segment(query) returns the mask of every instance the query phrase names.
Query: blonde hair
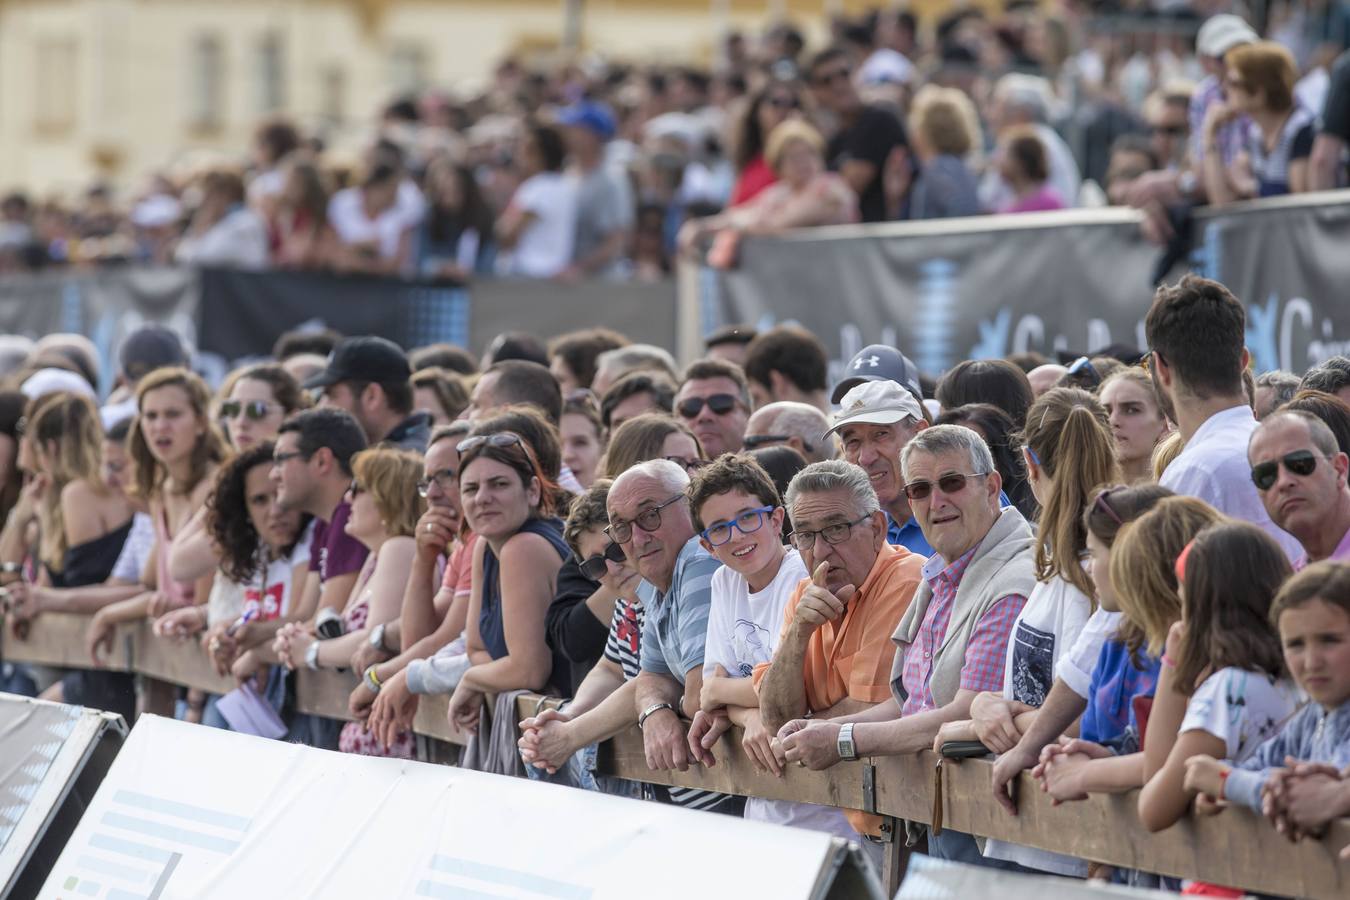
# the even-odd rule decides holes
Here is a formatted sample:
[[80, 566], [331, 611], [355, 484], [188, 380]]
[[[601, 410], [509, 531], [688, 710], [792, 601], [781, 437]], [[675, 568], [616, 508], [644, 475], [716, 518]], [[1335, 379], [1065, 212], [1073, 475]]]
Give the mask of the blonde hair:
[[932, 84], [923, 86], [915, 95], [908, 121], [910, 131], [921, 135], [934, 153], [965, 157], [981, 144], [979, 121], [974, 105], [964, 92], [955, 88], [946, 88]]
[[51, 482], [46, 491], [39, 511], [43, 525], [40, 550], [41, 560], [54, 571], [61, 571], [68, 546], [60, 496], [67, 484], [84, 479], [99, 493], [106, 491], [100, 475], [102, 443], [102, 431], [97, 409], [86, 396], [67, 392], [58, 392], [33, 402], [27, 429], [35, 449], [47, 455], [46, 466]]
[[356, 480], [365, 491], [369, 492], [389, 536], [414, 536], [418, 520], [425, 510], [425, 501], [418, 495], [417, 484], [424, 471], [423, 457], [415, 452], [388, 448], [374, 448], [360, 451], [352, 457], [352, 469]]
[[204, 429], [193, 447], [188, 484], [176, 485], [181, 494], [190, 494], [228, 454], [226, 441], [210, 416], [212, 398], [209, 390], [199, 376], [183, 367], [155, 369], [143, 377], [137, 385], [136, 396], [137, 413], [127, 440], [127, 450], [132, 462], [136, 495], [147, 501], [161, 490], [169, 473], [153, 455], [141, 428], [141, 408], [148, 392], [168, 387], [177, 387], [185, 393], [198, 423]]
[[1117, 636], [1125, 642], [1135, 660], [1143, 649], [1156, 658], [1162, 654], [1170, 626], [1181, 617], [1181, 603], [1175, 569], [1176, 560], [1195, 536], [1209, 526], [1230, 521], [1209, 505], [1193, 497], [1176, 496], [1163, 499], [1137, 519], [1124, 525], [1112, 547], [1109, 576], [1126, 623]]
[[1160, 481], [1165, 470], [1181, 453], [1184, 448], [1184, 441], [1179, 431], [1173, 432], [1166, 436], [1155, 445], [1151, 458], [1151, 467], [1154, 479]]
[[819, 131], [807, 123], [798, 119], [787, 119], [771, 131], [766, 142], [765, 159], [775, 173], [779, 173], [781, 158], [789, 144], [795, 140], [805, 141], [817, 155], [822, 155], [825, 148], [825, 142]]

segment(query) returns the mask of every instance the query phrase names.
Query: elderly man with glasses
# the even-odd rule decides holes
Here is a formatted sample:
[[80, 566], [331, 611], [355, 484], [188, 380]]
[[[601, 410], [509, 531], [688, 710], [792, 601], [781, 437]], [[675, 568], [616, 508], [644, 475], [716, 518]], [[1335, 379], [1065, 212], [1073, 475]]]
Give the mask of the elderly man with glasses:
[[[858, 712], [890, 699], [889, 679], [896, 647], [887, 639], [909, 605], [919, 583], [923, 557], [886, 542], [887, 521], [866, 471], [851, 463], [835, 460], [811, 464], [796, 475], [790, 484], [785, 499], [794, 529], [791, 536], [811, 576], [800, 583], [785, 609], [783, 632], [772, 662], [757, 666], [753, 674], [765, 726], [773, 733], [810, 712], [821, 719]], [[880, 835], [880, 819], [858, 811], [849, 811], [849, 821], [861, 835]]]
[[[923, 565], [921, 583], [892, 637], [897, 649], [889, 679], [892, 696], [864, 711], [828, 721], [797, 719], [781, 727], [779, 736], [786, 760], [817, 769], [860, 756], [911, 754], [930, 747], [943, 723], [968, 718], [971, 701], [979, 692], [1002, 690], [1008, 641], [1015, 621], [1035, 583], [1033, 532], [1016, 507], [999, 507], [1000, 479], [987, 446], [977, 433], [963, 426], [943, 425], [924, 429], [907, 443], [900, 457], [906, 492], [912, 511], [936, 553]], [[947, 830], [929, 840], [932, 855], [975, 864], [988, 864], [970, 836]]]
[[[677, 463], [662, 459], [639, 463], [622, 473], [612, 485], [607, 500], [609, 524], [604, 533], [620, 547], [643, 580], [637, 592], [646, 613], [640, 643], [641, 672], [635, 681], [635, 714], [642, 733], [648, 766], [654, 770], [686, 770], [692, 761], [687, 741], [687, 722], [699, 709], [712, 576], [720, 563], [702, 547], [695, 530], [686, 492], [690, 476]], [[673, 803], [688, 808], [742, 815], [744, 798], [703, 791], [672, 788], [668, 795]]]
[[1305, 552], [1294, 564], [1296, 570], [1321, 560], [1350, 561], [1350, 488], [1347, 484], [1350, 458], [1339, 450], [1333, 433], [1322, 420], [1307, 412], [1295, 410], [1277, 410], [1262, 421], [1253, 433], [1248, 450], [1252, 479], [1273, 522], [1298, 540]]

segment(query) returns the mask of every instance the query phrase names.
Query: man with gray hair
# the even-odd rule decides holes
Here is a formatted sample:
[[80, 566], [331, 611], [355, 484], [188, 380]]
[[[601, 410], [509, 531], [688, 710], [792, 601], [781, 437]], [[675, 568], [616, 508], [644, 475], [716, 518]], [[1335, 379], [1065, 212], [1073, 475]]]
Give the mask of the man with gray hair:
[[662, 348], [648, 344], [630, 344], [623, 347], [601, 353], [596, 359], [596, 372], [591, 384], [592, 391], [598, 397], [602, 397], [619, 379], [630, 373], [640, 371], [655, 371], [664, 374], [673, 382], [678, 381], [676, 363], [671, 354]]
[[1278, 408], [1291, 400], [1300, 389], [1301, 380], [1299, 376], [1287, 371], [1275, 370], [1263, 373], [1255, 379], [1255, 400], [1253, 407], [1257, 420], [1263, 420]]
[[[1051, 126], [1053, 94], [1049, 82], [1042, 77], [1018, 73], [1010, 73], [1000, 78], [995, 87], [989, 112], [990, 122], [995, 134], [999, 135], [1013, 127], [1028, 125], [1032, 127], [1045, 147], [1049, 172], [1048, 183], [1068, 209], [1075, 206], [1082, 179], [1078, 166], [1068, 145]], [[990, 166], [979, 186], [979, 199], [986, 210], [995, 211], [1007, 206], [1013, 198], [1013, 191], [996, 166]]]
[[747, 423], [744, 444], [746, 451], [768, 446], [785, 445], [797, 450], [809, 464], [835, 458], [836, 447], [833, 435], [829, 434], [830, 424], [824, 413], [809, 404], [792, 401], [779, 401], [763, 405], [751, 415]]
[[1322, 420], [1307, 412], [1298, 410], [1277, 410], [1260, 423], [1253, 433], [1248, 449], [1252, 480], [1272, 521], [1299, 541], [1306, 553], [1294, 562], [1295, 570], [1321, 560], [1350, 561], [1350, 488], [1347, 484], [1347, 474], [1350, 470], [1350, 457], [1339, 451], [1334, 435]]
[[[639, 652], [641, 671], [635, 681], [635, 720], [643, 734], [647, 763], [652, 770], [687, 769], [691, 761], [687, 740], [687, 722], [699, 708], [712, 576], [720, 563], [700, 545], [686, 494], [689, 478], [683, 467], [664, 459], [641, 462], [619, 475], [607, 495], [608, 538], [620, 546], [643, 580], [637, 591], [645, 612]], [[744, 798], [703, 791], [674, 788], [657, 796], [684, 807], [741, 815]]]
[[[810, 464], [792, 479], [785, 500], [794, 530], [790, 536], [811, 576], [800, 583], [785, 607], [783, 632], [772, 662], [755, 667], [753, 674], [765, 727], [773, 732], [810, 713], [818, 717], [838, 716], [867, 709], [890, 698], [889, 678], [896, 647], [887, 639], [909, 605], [919, 583], [923, 557], [886, 541], [887, 523], [867, 472], [852, 463], [834, 460]], [[861, 835], [880, 835], [880, 819], [858, 811], [848, 811], [849, 821]], [[854, 757], [837, 740], [832, 761]]]
[[[854, 756], [910, 754], [931, 747], [943, 723], [968, 719], [971, 702], [979, 692], [1002, 690], [1008, 643], [1013, 625], [1035, 583], [1034, 536], [1027, 522], [1014, 507], [999, 507], [1000, 479], [983, 438], [965, 426], [937, 425], [917, 433], [902, 450], [901, 463], [910, 508], [936, 552], [922, 568], [922, 580], [892, 638], [897, 648], [890, 676], [891, 697], [864, 712], [827, 721], [799, 719], [787, 723], [778, 731], [785, 758], [817, 770], [844, 759], [843, 746]], [[1007, 865], [984, 858], [971, 836], [948, 830], [929, 837], [931, 855], [979, 865]]]

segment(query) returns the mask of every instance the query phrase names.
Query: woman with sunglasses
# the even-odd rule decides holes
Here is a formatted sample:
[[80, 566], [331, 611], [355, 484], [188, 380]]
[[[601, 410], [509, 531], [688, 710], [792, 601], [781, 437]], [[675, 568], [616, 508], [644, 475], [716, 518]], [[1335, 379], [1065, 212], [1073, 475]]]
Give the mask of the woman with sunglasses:
[[703, 449], [698, 439], [686, 425], [668, 415], [649, 413], [627, 420], [611, 434], [604, 456], [598, 467], [604, 476], [613, 479], [639, 462], [660, 458], [671, 460], [689, 472], [695, 471], [705, 462]]
[[556, 589], [558, 572], [569, 552], [562, 534], [563, 523], [553, 515], [556, 488], [542, 472], [533, 449], [512, 432], [471, 437], [460, 444], [460, 495], [467, 524], [479, 537], [475, 555], [466, 637], [469, 668], [460, 679], [449, 704], [449, 718], [459, 728], [477, 734], [483, 698], [488, 694], [522, 689], [540, 691], [548, 687], [553, 665], [545, 634], [545, 616]]
[[[209, 417], [210, 395], [205, 383], [195, 374], [182, 368], [163, 368], [146, 375], [137, 386], [137, 416], [128, 440], [136, 495], [148, 505], [157, 538], [142, 579], [148, 593], [103, 608], [92, 618], [85, 638], [90, 658], [97, 661], [99, 648], [109, 649], [116, 624], [148, 616], [158, 618], [169, 611], [205, 602], [211, 586], [211, 575], [189, 580], [175, 578], [168, 565], [175, 546], [192, 516], [205, 505], [218, 467], [227, 452], [225, 441]], [[202, 707], [189, 693], [189, 719], [197, 720]]]
[[[342, 611], [343, 635], [321, 640], [307, 624], [290, 623], [280, 630], [272, 647], [280, 662], [293, 670], [302, 665], [311, 670], [349, 667], [356, 652], [369, 643], [371, 630], [398, 617], [416, 548], [414, 531], [425, 506], [416, 489], [423, 472], [422, 458], [415, 452], [378, 447], [357, 453], [352, 459], [353, 480], [347, 496], [352, 508], [344, 530], [370, 550]], [[388, 743], [382, 743], [361, 723], [351, 722], [344, 726], [338, 742], [342, 752], [411, 759], [414, 748], [411, 732], [404, 732]]]
[[241, 452], [266, 441], [274, 440], [284, 419], [292, 413], [309, 405], [297, 381], [281, 365], [268, 363], [249, 366], [232, 374], [229, 387], [219, 407], [221, 424], [227, 438], [234, 449]]
[[[610, 602], [602, 657], [585, 673], [565, 711], [549, 710], [521, 721], [519, 746], [522, 760], [533, 778], [546, 771], [555, 781], [594, 790], [606, 776], [595, 776], [595, 746], [629, 726], [633, 720], [635, 680], [640, 670], [640, 638], [646, 614], [637, 592], [641, 579], [630, 565], [621, 546], [611, 541], [603, 531], [608, 524], [607, 499], [612, 480], [600, 478], [586, 493], [573, 500], [564, 533], [581, 575], [602, 587]], [[605, 790], [636, 795], [636, 785], [616, 779]]]
[[737, 173], [729, 204], [733, 208], [749, 201], [778, 180], [778, 176], [765, 158], [765, 146], [768, 135], [781, 123], [792, 117], [800, 117], [803, 103], [800, 93], [792, 83], [784, 80], [774, 80], [757, 93], [746, 106], [734, 126], [733, 160]]

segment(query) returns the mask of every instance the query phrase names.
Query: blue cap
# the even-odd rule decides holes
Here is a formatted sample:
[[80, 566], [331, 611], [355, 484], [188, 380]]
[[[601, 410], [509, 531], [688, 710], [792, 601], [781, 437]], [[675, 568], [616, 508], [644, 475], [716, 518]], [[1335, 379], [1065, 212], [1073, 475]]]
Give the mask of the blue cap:
[[906, 387], [921, 403], [923, 398], [917, 366], [895, 348], [884, 345], [869, 345], [857, 353], [849, 362], [843, 379], [834, 387], [831, 397], [832, 403], [839, 404], [850, 389], [867, 382], [889, 380]]
[[610, 140], [617, 131], [614, 115], [607, 105], [591, 101], [582, 101], [561, 110], [558, 119], [560, 125], [586, 127], [604, 140]]

